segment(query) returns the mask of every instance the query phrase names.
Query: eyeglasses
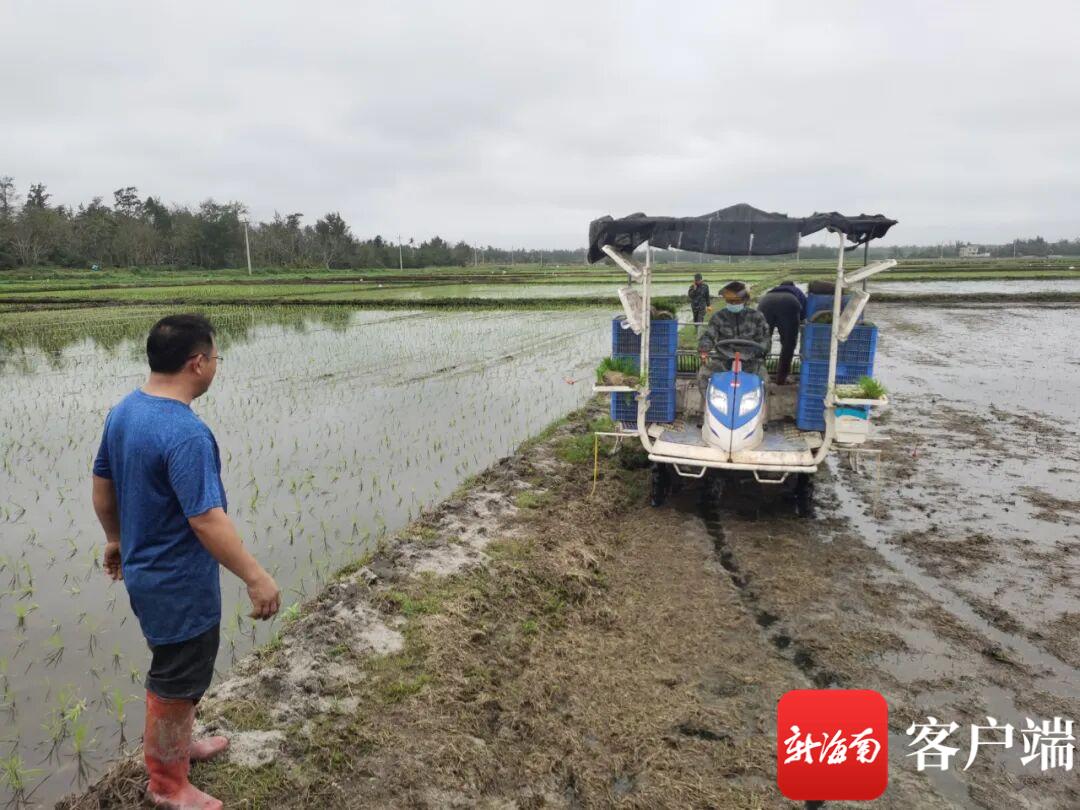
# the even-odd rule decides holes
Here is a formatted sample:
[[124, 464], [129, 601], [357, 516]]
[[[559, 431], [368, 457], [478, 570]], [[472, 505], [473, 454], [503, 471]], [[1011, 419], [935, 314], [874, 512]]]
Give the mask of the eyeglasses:
[[186, 359], [191, 359], [200, 356], [205, 357], [208, 359], [214, 359], [219, 362], [223, 362], [224, 358], [222, 355], [210, 355], [206, 353], [196, 353], [191, 355]]

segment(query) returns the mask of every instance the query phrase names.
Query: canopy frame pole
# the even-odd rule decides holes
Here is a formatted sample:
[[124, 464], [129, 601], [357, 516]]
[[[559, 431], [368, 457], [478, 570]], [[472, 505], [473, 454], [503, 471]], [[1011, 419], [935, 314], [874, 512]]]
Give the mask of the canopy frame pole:
[[637, 265], [631, 257], [627, 257], [622, 254], [611, 245], [605, 245], [600, 249], [618, 266], [629, 276], [631, 280], [640, 280], [642, 275], [642, 268]]
[[830, 350], [826, 392], [824, 400], [825, 431], [822, 442], [814, 456], [814, 465], [818, 464], [827, 456], [835, 436], [835, 417], [833, 409], [835, 398], [835, 380], [838, 357], [838, 348], [839, 344], [838, 327], [844, 288], [844, 269], [845, 233], [838, 231], [838, 252], [836, 278], [833, 299], [833, 315], [830, 327]]
[[651, 282], [653, 249], [650, 243], [646, 243], [645, 260], [640, 280], [642, 285], [642, 319], [640, 369], [645, 384], [638, 393], [637, 430], [646, 452], [652, 452], [652, 442], [647, 430], [646, 415], [649, 405], [652, 381], [649, 372], [649, 354], [651, 338]]

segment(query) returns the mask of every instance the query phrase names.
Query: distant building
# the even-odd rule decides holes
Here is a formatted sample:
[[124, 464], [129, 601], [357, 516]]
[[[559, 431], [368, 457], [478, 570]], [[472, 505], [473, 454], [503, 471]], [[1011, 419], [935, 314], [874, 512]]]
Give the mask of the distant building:
[[983, 251], [980, 246], [969, 244], [967, 245], [960, 246], [959, 251], [959, 258], [989, 258], [991, 254], [987, 251]]

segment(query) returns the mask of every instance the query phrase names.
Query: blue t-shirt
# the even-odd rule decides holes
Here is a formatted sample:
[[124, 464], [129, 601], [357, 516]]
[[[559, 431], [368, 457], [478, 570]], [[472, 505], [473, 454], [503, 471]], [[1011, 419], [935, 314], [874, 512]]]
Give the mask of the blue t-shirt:
[[210, 430], [185, 403], [135, 390], [110, 410], [92, 473], [114, 481], [120, 517], [122, 570], [130, 602], [150, 645], [177, 643], [197, 636], [220, 623], [221, 607], [219, 565], [201, 543], [188, 523], [188, 517], [198, 516], [217, 506], [227, 510], [218, 446]]

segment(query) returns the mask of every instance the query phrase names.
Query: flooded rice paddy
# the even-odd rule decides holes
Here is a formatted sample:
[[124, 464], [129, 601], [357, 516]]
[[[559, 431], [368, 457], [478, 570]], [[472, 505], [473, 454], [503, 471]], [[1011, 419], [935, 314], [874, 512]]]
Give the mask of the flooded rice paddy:
[[[364, 298], [375, 299], [415, 300], [419, 301], [446, 298], [518, 299], [525, 298], [572, 298], [613, 297], [619, 285], [618, 281], [594, 283], [551, 283], [524, 285], [518, 284], [445, 284], [410, 286], [396, 285], [364, 290]], [[690, 281], [674, 282], [663, 281], [653, 284], [653, 294], [659, 296], [685, 295]], [[347, 297], [355, 294], [332, 291], [315, 293], [307, 296], [313, 300], [330, 300]]]
[[[359, 297], [372, 300], [427, 300], [473, 298], [487, 299], [612, 298], [619, 281], [566, 283], [550, 282], [539, 284], [491, 283], [406, 285], [400, 284], [368, 284], [358, 288], [352, 285], [345, 289], [298, 292], [297, 297], [313, 301], [349, 300]], [[1041, 292], [1080, 293], [1080, 278], [1033, 280], [987, 279], [927, 281], [870, 281], [869, 291], [896, 295], [936, 293], [952, 295], [981, 294], [1020, 295]], [[654, 296], [685, 296], [692, 276], [689, 272], [686, 278], [678, 281], [662, 280], [653, 284], [652, 291]], [[715, 296], [726, 281], [738, 277], [739, 270], [734, 268], [729, 275], [721, 271], [709, 271], [705, 277]], [[755, 295], [760, 295], [774, 285], [775, 281], [749, 282]]]
[[[1080, 418], [1074, 404], [1080, 373], [1069, 336], [1080, 327], [1080, 307], [934, 307], [873, 303], [872, 319], [884, 330], [877, 372], [894, 399], [874, 442], [886, 448], [885, 476], [836, 486], [843, 519], [898, 572], [890, 574], [917, 604], [928, 600], [993, 644], [972, 657], [959, 648], [955, 627], [928, 613], [924, 628], [880, 626], [904, 639], [903, 649], [863, 655], [906, 690], [919, 711], [958, 716], [989, 710], [1015, 723], [1026, 713], [1069, 713], [1080, 679], [1080, 594], [1076, 552], [1080, 550]], [[194, 406], [219, 437], [232, 514], [260, 560], [275, 574], [284, 591], [284, 612], [314, 593], [335, 570], [587, 397], [591, 371], [608, 346], [607, 311], [445, 313], [354, 311], [339, 307], [209, 309], [221, 332], [222, 365], [213, 389]], [[0, 764], [21, 769], [44, 804], [68, 791], [142, 734], [142, 677], [149, 657], [121, 586], [108, 583], [100, 568], [101, 534], [89, 503], [89, 471], [106, 410], [144, 379], [143, 335], [163, 310], [156, 307], [6, 314], [0, 321], [0, 728]], [[250, 646], [268, 641], [281, 626], [251, 623], [240, 583], [224, 573], [221, 674]], [[783, 533], [753, 546], [773, 571], [784, 566], [767, 556]], [[729, 520], [728, 534], [777, 531], [768, 520], [749, 528]], [[974, 292], [993, 292], [1005, 282], [975, 282]], [[954, 784], [956, 805], [969, 804], [966, 788]], [[930, 283], [904, 282], [894, 286], [913, 291]], [[1039, 281], [1043, 290], [1075, 282]], [[751, 546], [737, 548], [753, 564]]]
[[920, 472], [905, 479], [892, 504], [904, 527], [900, 540], [987, 616], [1015, 632], [1049, 646], [1074, 667], [1080, 667], [1075, 628], [1080, 619], [1080, 573], [1075, 552], [1080, 549], [1080, 416], [1075, 395], [1080, 388], [1080, 368], [1070, 336], [1080, 329], [1080, 308], [1070, 306], [952, 309], [893, 306], [874, 307], [888, 340], [887, 381], [894, 396], [902, 401], [906, 418], [891, 414], [883, 427], [884, 433], [909, 453]]
[[868, 281], [868, 288], [871, 293], [912, 294], [938, 293], [951, 295], [968, 294], [982, 294], [1019, 295], [1042, 292], [1080, 293], [1080, 279], [1045, 279], [1040, 278], [1031, 280], [1005, 279], [918, 281]]
[[[548, 424], [590, 397], [591, 373], [609, 338], [608, 316], [597, 311], [452, 313], [223, 308], [208, 311], [220, 330], [221, 364], [212, 390], [193, 405], [219, 439], [231, 514], [256, 556], [274, 574], [283, 590], [283, 612], [312, 595], [333, 572]], [[142, 734], [142, 679], [149, 657], [122, 585], [109, 583], [101, 569], [102, 534], [90, 506], [90, 467], [107, 409], [145, 379], [144, 335], [162, 310], [106, 310], [20, 314], [0, 328], [0, 749], [37, 789], [35, 803], [56, 799]], [[219, 675], [244, 651], [271, 638], [279, 625], [249, 621], [242, 584], [223, 572], [222, 644], [217, 663]]]

